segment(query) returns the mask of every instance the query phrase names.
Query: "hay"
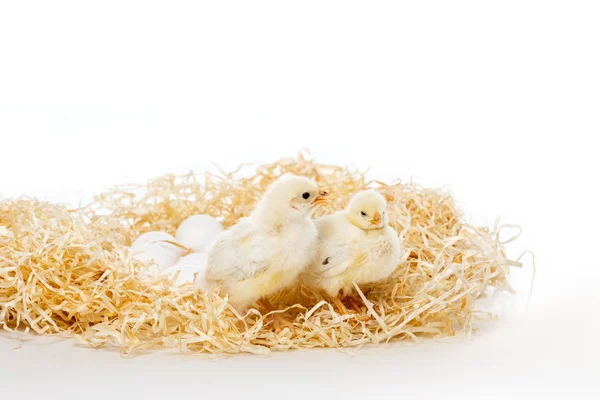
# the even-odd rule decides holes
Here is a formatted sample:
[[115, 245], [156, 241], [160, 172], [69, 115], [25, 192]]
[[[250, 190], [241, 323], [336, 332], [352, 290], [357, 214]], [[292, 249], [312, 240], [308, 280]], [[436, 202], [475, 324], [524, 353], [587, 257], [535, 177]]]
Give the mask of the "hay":
[[[465, 222], [452, 197], [443, 191], [423, 188], [415, 184], [366, 182], [364, 174], [354, 168], [324, 165], [302, 156], [228, 173], [205, 173], [202, 179], [192, 174], [178, 177], [170, 175], [154, 179], [145, 186], [120, 187], [96, 197], [93, 204], [75, 210], [26, 198], [0, 201], [0, 326], [7, 330], [24, 329], [43, 334], [57, 334], [74, 337], [87, 346], [119, 346], [123, 355], [153, 349], [178, 347], [181, 351], [225, 354], [244, 352], [264, 354], [274, 350], [329, 347], [352, 347], [398, 339], [446, 336], [472, 332], [472, 324], [478, 313], [475, 302], [490, 287], [511, 291], [508, 281], [509, 268], [520, 264], [507, 258], [497, 231], [471, 226]], [[295, 332], [285, 329], [276, 335], [269, 317], [252, 308], [246, 315], [238, 315], [218, 292], [201, 293], [191, 284], [179, 286], [167, 278], [143, 278], [136, 272], [148, 267], [131, 258], [127, 247], [140, 234], [155, 229], [172, 233], [183, 220], [192, 214], [203, 213], [221, 218], [226, 228], [248, 214], [268, 185], [287, 171], [312, 178], [330, 192], [329, 202], [316, 211], [320, 216], [344, 207], [352, 194], [365, 187], [375, 187], [388, 196], [390, 224], [397, 230], [406, 256], [388, 281], [357, 288], [362, 312], [341, 315], [325, 299], [301, 286], [268, 299], [295, 325]]]

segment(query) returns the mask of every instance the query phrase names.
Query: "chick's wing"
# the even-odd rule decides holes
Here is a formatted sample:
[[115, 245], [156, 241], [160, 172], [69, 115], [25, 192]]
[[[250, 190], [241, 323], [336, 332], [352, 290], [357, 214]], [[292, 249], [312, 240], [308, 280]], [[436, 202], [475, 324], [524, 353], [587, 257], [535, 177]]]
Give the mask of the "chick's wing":
[[252, 229], [252, 225], [248, 220], [243, 220], [233, 228], [226, 232], [215, 244], [209, 262], [210, 265], [207, 271], [207, 279], [214, 280], [240, 280], [247, 279], [255, 275], [264, 271], [268, 266], [268, 252], [270, 248], [268, 237]]

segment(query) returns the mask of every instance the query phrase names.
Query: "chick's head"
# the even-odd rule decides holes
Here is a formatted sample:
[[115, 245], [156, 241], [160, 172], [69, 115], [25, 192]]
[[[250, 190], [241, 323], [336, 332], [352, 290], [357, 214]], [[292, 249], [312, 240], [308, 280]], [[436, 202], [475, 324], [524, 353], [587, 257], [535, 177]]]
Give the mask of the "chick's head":
[[290, 215], [307, 215], [311, 208], [322, 200], [325, 193], [319, 190], [317, 184], [308, 178], [291, 175], [286, 175], [273, 184], [266, 192], [259, 206], [263, 212], [272, 213], [286, 213]]
[[347, 208], [348, 217], [354, 225], [364, 230], [379, 229], [384, 227], [388, 222], [386, 210], [387, 203], [383, 195], [374, 190], [370, 189], [365, 191], [358, 192], [351, 200]]

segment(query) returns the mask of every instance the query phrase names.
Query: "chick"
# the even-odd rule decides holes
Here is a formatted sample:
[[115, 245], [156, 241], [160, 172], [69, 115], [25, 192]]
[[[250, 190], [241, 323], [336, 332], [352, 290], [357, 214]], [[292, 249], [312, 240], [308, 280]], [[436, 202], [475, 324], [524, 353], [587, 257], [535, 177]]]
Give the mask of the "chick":
[[360, 284], [378, 281], [386, 278], [393, 272], [399, 263], [401, 255], [400, 243], [396, 231], [388, 225], [386, 209], [387, 205], [385, 198], [373, 189], [356, 193], [345, 210], [320, 218], [315, 222], [319, 236], [319, 243], [316, 260], [303, 275], [303, 281], [314, 289], [322, 289], [331, 297], [341, 312], [348, 312], [338, 296], [340, 291], [346, 297], [353, 289], [353, 283]]
[[206, 280], [209, 286], [222, 288], [228, 295], [230, 303], [238, 310], [244, 310], [261, 298], [269, 295], [287, 287], [297, 280], [300, 273], [313, 262], [317, 244], [317, 229], [308, 214], [312, 207], [322, 201], [324, 194], [313, 181], [303, 177], [286, 176], [274, 183], [266, 192], [250, 216], [240, 219], [237, 224], [220, 234], [209, 252]]

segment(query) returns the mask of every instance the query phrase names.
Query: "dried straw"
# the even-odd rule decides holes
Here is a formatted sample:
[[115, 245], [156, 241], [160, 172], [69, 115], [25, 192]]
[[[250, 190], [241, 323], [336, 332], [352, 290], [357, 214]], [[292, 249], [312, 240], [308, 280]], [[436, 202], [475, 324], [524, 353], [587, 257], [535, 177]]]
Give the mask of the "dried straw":
[[[224, 354], [244, 352], [263, 354], [273, 350], [330, 347], [352, 347], [398, 339], [449, 336], [472, 332], [472, 324], [478, 313], [474, 302], [490, 287], [511, 291], [508, 281], [509, 267], [521, 265], [507, 258], [498, 232], [465, 223], [451, 196], [443, 191], [423, 188], [415, 184], [366, 182], [364, 174], [354, 168], [320, 164], [305, 156], [292, 159], [283, 159], [275, 163], [246, 168], [230, 173], [205, 173], [202, 179], [193, 174], [178, 177], [169, 175], [152, 180], [145, 186], [120, 187], [96, 197], [93, 204], [76, 210], [27, 198], [0, 201], [0, 326], [7, 330], [20, 329], [32, 330], [40, 334], [57, 334], [75, 337], [83, 344], [94, 347], [118, 346], [124, 355], [153, 349], [178, 347], [182, 351]], [[140, 234], [155, 229], [172, 233], [183, 220], [192, 214], [203, 213], [221, 218], [226, 228], [249, 213], [268, 185], [287, 172], [309, 177], [330, 190], [330, 201], [316, 212], [321, 216], [344, 207], [352, 194], [365, 187], [375, 187], [390, 198], [389, 213], [391, 225], [397, 230], [406, 255], [391, 278], [386, 281], [356, 289], [360, 311], [341, 315], [327, 300], [303, 287], [297, 287], [269, 299], [287, 319], [294, 321], [295, 333], [287, 329], [275, 334], [271, 318], [252, 308], [246, 315], [239, 315], [218, 292], [201, 293], [191, 284], [179, 286], [167, 278], [145, 278], [136, 272], [148, 267], [131, 259], [127, 246]]]

